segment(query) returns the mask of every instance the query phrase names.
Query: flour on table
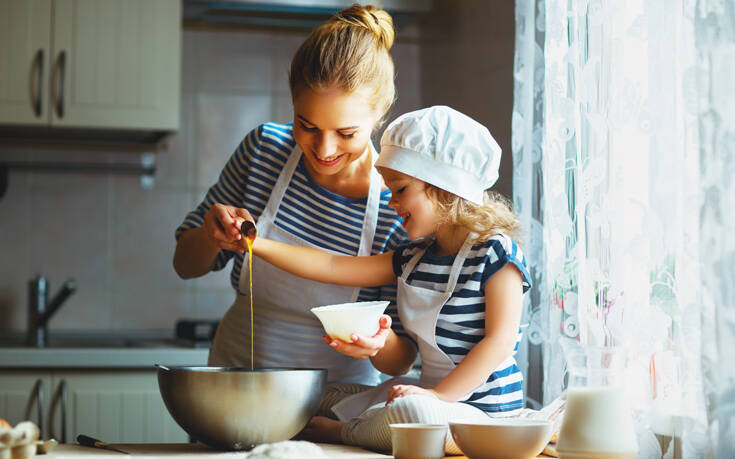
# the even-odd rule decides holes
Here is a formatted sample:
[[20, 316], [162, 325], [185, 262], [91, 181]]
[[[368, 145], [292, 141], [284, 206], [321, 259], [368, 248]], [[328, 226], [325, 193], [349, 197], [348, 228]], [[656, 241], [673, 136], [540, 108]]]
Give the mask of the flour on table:
[[308, 459], [328, 459], [320, 447], [313, 443], [305, 441], [283, 441], [279, 442], [259, 445], [249, 452], [245, 459], [291, 459], [295, 458]]

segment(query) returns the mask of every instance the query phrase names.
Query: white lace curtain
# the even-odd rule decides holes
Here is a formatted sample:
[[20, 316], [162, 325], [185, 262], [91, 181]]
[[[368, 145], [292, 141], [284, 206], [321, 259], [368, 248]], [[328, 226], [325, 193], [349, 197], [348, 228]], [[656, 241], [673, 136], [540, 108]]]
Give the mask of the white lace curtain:
[[529, 317], [528, 342], [542, 348], [543, 404], [558, 396], [563, 389], [564, 363], [558, 340], [563, 335], [586, 343], [623, 345], [631, 351], [627, 377], [639, 437], [640, 457], [674, 457], [674, 442], [660, 446], [653, 433], [676, 437], [682, 457], [735, 457], [735, 255], [735, 6], [731, 0], [517, 0], [514, 109], [513, 121], [514, 205], [527, 230], [526, 251], [535, 285], [527, 304]]

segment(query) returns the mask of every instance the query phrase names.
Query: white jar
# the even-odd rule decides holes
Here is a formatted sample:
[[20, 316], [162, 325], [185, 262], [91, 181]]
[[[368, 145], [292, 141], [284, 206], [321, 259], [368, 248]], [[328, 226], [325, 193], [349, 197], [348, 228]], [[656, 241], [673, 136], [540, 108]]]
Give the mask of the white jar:
[[623, 376], [625, 365], [625, 354], [621, 348], [611, 347], [586, 346], [572, 340], [566, 340], [563, 345], [569, 376], [565, 412], [557, 443], [557, 451], [561, 459], [635, 459], [638, 448], [630, 408], [623, 385]]

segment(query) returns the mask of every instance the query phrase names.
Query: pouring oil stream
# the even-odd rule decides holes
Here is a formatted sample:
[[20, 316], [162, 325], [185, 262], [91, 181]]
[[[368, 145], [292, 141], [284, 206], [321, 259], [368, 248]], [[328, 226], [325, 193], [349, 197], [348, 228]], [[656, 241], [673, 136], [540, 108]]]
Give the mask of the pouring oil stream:
[[253, 247], [253, 243], [257, 235], [257, 231], [253, 222], [247, 220], [242, 222], [241, 227], [241, 233], [244, 237], [248, 247], [248, 257], [249, 279], [250, 301], [250, 337], [251, 371], [254, 371], [254, 323], [253, 300], [253, 266], [252, 259], [253, 255], [252, 251]]

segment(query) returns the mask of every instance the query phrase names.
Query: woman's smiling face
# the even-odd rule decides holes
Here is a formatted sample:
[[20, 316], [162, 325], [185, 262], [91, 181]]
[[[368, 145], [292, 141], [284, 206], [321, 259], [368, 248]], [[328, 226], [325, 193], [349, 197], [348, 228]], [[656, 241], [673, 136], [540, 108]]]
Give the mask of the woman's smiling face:
[[305, 163], [310, 174], [314, 176], [323, 175], [337, 175], [367, 152], [371, 133], [376, 124], [378, 117], [369, 104], [365, 92], [360, 90], [350, 93], [333, 87], [322, 90], [314, 90], [307, 88], [300, 88], [294, 99], [294, 139], [304, 153]]
[[427, 195], [425, 182], [397, 171], [388, 168], [380, 167], [379, 171], [392, 194], [389, 204], [403, 220], [403, 225], [411, 239], [432, 235], [436, 232], [440, 220], [437, 214], [437, 207], [434, 201]]

